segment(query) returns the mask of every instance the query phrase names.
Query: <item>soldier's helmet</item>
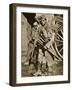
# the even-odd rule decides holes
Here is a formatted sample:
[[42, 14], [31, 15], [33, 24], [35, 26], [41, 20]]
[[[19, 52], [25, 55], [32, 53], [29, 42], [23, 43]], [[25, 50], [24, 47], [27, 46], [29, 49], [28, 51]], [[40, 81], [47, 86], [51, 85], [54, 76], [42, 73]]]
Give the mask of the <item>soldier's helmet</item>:
[[36, 30], [38, 26], [38, 24], [39, 23], [35, 22], [34, 21], [33, 26]]
[[41, 21], [42, 19], [47, 20], [45, 15], [41, 15]]
[[39, 16], [35, 16], [35, 20], [39, 21], [43, 20], [41, 19], [47, 20], [45, 15], [41, 15]]
[[39, 15], [41, 16], [36, 16], [35, 18], [37, 22], [43, 25], [47, 22], [47, 19], [45, 15]]
[[38, 24], [39, 23], [35, 22], [34, 21], [33, 26], [37, 26]]

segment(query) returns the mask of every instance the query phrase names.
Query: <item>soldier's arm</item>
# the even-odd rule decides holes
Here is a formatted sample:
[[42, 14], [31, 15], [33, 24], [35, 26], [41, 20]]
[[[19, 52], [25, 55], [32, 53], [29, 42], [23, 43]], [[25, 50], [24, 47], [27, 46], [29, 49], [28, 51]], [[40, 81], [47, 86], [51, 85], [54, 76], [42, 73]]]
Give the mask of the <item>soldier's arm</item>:
[[45, 47], [50, 48], [50, 47], [53, 43], [54, 41], [55, 33], [51, 33], [49, 37], [48, 38], [50, 39], [45, 46]]

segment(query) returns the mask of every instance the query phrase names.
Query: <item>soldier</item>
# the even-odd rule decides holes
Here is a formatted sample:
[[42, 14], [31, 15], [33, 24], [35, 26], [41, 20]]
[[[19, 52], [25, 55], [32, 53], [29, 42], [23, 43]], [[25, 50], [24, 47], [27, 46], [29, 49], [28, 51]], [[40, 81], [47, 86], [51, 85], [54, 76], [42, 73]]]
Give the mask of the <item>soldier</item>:
[[[33, 75], [39, 75], [37, 74], [42, 75], [43, 75], [43, 72], [46, 76], [48, 74], [46, 73], [48, 70], [48, 61], [46, 57], [47, 50], [45, 49], [49, 49], [52, 45], [54, 41], [54, 34], [50, 28], [49, 27], [46, 17], [43, 15], [41, 17], [40, 15], [37, 19], [38, 23], [40, 24], [38, 29], [39, 35], [41, 38], [40, 40], [42, 41], [41, 45], [42, 44], [39, 48], [38, 62], [38, 71]], [[40, 69], [40, 67], [41, 67], [41, 68]]]
[[[33, 44], [34, 48], [33, 46], [33, 52], [32, 50], [31, 54], [30, 65], [31, 63], [34, 64], [35, 67], [37, 72], [33, 75], [37, 76], [35, 75], [41, 75], [41, 64], [42, 62], [40, 58], [41, 58], [40, 53], [41, 55], [41, 51], [43, 55], [41, 56], [45, 56], [44, 52], [43, 43], [44, 41], [41, 36], [41, 33], [43, 37], [43, 35], [42, 31], [45, 31], [41, 29], [45, 29], [40, 26], [42, 25], [37, 22], [36, 21], [33, 25], [32, 32], [32, 38]], [[44, 58], [43, 57], [43, 59], [44, 59]], [[44, 61], [43, 60], [43, 62], [44, 62]]]
[[42, 64], [41, 58], [43, 60], [40, 55], [42, 54], [43, 57], [44, 55], [44, 51], [43, 44], [44, 40], [42, 39], [41, 34], [43, 35], [42, 31], [43, 31], [45, 30], [41, 30], [45, 28], [41, 28], [41, 24], [37, 22], [36, 22], [33, 24], [34, 28], [32, 30], [32, 38], [34, 42], [34, 46], [33, 57], [32, 61], [33, 61], [36, 68], [36, 72], [37, 71], [34, 75], [36, 76], [37, 75], [41, 75], [42, 74], [41, 69], [41, 62]]
[[45, 38], [46, 40], [47, 38], [47, 32], [43, 26], [40, 24], [43, 24], [39, 21], [41, 21], [41, 17], [39, 17], [36, 19], [38, 23], [38, 29], [37, 27], [38, 31], [38, 34], [37, 47], [38, 52], [36, 53], [38, 53], [37, 58], [37, 68], [38, 66], [37, 71], [34, 75], [36, 76], [38, 75], [42, 75], [42, 70], [44, 72], [42, 69], [43, 65], [41, 64], [44, 64], [44, 66], [47, 66], [47, 63], [45, 55], [45, 50], [44, 45], [46, 42]]
[[[38, 64], [37, 66], [38, 62], [38, 58], [39, 48], [38, 42], [37, 42], [39, 37], [39, 33], [38, 30], [39, 26], [37, 22], [35, 22], [33, 23], [32, 34], [32, 41], [31, 39], [30, 44], [32, 44], [33, 48], [32, 46], [32, 51], [30, 53], [30, 57], [29, 61], [30, 65], [33, 64], [34, 65], [36, 70], [37, 70], [38, 66], [37, 68]], [[31, 51], [31, 48], [30, 49]]]

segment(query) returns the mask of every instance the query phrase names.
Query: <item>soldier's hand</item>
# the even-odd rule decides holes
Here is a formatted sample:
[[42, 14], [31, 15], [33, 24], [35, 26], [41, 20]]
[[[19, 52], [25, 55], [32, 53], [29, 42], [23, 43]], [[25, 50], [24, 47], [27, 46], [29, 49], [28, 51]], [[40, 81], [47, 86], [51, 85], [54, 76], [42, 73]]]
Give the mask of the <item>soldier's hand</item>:
[[48, 49], [46, 48], [48, 47], [44, 46], [45, 49]]

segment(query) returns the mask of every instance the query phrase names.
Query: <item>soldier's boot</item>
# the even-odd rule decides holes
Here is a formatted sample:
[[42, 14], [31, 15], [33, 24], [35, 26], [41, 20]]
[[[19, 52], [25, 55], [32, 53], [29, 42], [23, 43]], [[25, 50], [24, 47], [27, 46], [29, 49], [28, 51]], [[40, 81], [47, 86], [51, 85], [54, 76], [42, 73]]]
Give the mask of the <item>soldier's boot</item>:
[[46, 63], [44, 64], [42, 64], [42, 68], [41, 69], [43, 77], [44, 75], [48, 75], [48, 64]]
[[41, 65], [42, 64], [38, 63], [38, 69], [36, 73], [34, 73], [34, 76], [41, 76], [42, 72], [41, 71]]

